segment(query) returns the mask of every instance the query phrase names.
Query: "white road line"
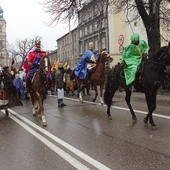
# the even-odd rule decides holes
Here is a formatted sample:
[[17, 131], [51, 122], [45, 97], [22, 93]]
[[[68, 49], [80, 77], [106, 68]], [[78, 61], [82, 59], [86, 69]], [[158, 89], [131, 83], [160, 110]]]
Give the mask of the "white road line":
[[66, 152], [55, 145], [44, 137], [31, 128], [27, 125], [14, 116], [10, 114], [9, 117], [19, 124], [21, 126], [30, 133], [38, 139], [47, 146], [60, 156], [65, 160], [68, 162], [77, 169], [80, 170], [90, 170], [89, 168], [78, 161]]
[[71, 145], [62, 140], [54, 135], [50, 133], [46, 130], [45, 130], [32, 122], [24, 117], [20, 115], [14, 111], [10, 109], [8, 109], [10, 113], [16, 116], [30, 125], [39, 131], [47, 136], [53, 140], [57, 143], [68, 149], [70, 151], [84, 160], [95, 167], [100, 170], [111, 170], [111, 169], [99, 162], [92, 158], [86, 154], [77, 149]]
[[[153, 113], [153, 116], [160, 117], [158, 118], [170, 119], [170, 116], [157, 114], [158, 113]], [[113, 108], [126, 111], [131, 111], [127, 108], [126, 108], [115, 106], [110, 106]], [[84, 101], [84, 103], [87, 103], [95, 105], [100, 105], [101, 107], [101, 104], [96, 102]], [[133, 110], [137, 113], [146, 114], [144, 115], [149, 114], [147, 112], [138, 110]], [[81, 102], [77, 99], [69, 98], [68, 97], [64, 97], [65, 99], [70, 100]], [[58, 97], [56, 96], [50, 95], [53, 97]], [[106, 105], [102, 105], [105, 106], [106, 108]]]

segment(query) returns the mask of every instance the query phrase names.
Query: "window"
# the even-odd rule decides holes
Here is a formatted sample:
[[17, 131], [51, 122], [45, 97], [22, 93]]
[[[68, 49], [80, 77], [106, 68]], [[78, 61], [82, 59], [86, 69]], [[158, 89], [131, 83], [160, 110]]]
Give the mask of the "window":
[[98, 41], [98, 37], [96, 37], [94, 38], [95, 50], [99, 50]]
[[92, 28], [92, 25], [90, 25], [89, 30], [90, 35], [93, 31]]
[[94, 30], [97, 31], [98, 30], [97, 26], [98, 28], [98, 25], [96, 21], [95, 23]]
[[80, 38], [82, 38], [82, 29], [80, 29], [79, 34], [80, 34]]
[[87, 35], [88, 34], [88, 30], [86, 26], [85, 28], [85, 35]]
[[102, 28], [105, 28], [106, 26], [106, 20], [104, 19], [102, 19]]
[[80, 45], [80, 54], [83, 54], [83, 46], [81, 42]]
[[106, 38], [104, 36], [102, 39], [102, 46], [101, 44], [102, 49], [105, 48], [106, 48]]

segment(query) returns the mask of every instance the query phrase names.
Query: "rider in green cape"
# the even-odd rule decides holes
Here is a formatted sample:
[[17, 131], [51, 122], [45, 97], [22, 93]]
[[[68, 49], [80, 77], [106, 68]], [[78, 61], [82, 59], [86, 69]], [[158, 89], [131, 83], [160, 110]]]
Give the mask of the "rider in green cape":
[[140, 40], [140, 39], [139, 35], [135, 33], [131, 37], [131, 44], [126, 47], [125, 48], [123, 54], [123, 59], [122, 57], [124, 68], [124, 73], [126, 81], [126, 85], [129, 85], [133, 83], [135, 79], [135, 76], [139, 66], [142, 61], [142, 58], [146, 56], [148, 50], [148, 46], [146, 42], [144, 40]]

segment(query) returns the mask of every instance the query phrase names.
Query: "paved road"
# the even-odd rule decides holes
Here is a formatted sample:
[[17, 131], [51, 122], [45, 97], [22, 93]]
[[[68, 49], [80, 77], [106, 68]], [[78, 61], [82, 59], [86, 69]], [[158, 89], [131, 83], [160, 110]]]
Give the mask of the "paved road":
[[167, 170], [170, 166], [170, 125], [169, 104], [168, 102], [169, 96], [162, 98], [166, 101], [164, 103], [159, 97], [157, 109], [155, 113], [154, 119], [157, 126], [154, 130], [149, 126], [144, 126], [143, 121], [144, 115], [147, 110], [143, 95], [134, 93], [134, 97], [132, 97], [132, 104], [137, 111], [136, 113], [138, 120], [136, 124], [132, 122], [130, 114], [124, 101], [124, 93], [117, 93], [114, 99], [114, 104], [111, 110], [113, 118], [112, 122], [106, 118], [106, 106], [101, 106], [97, 103], [93, 104], [90, 101], [92, 97], [86, 96], [85, 99], [89, 102], [80, 103], [76, 97], [71, 98], [69, 97], [65, 98], [66, 107], [58, 109], [56, 103], [56, 96], [48, 96], [48, 98], [45, 102], [45, 112], [48, 125], [44, 129], [39, 121], [39, 120], [31, 115], [31, 108], [30, 101], [24, 101], [24, 107], [15, 107], [10, 110], [11, 112], [9, 119], [1, 112], [0, 117], [0, 170], [40, 170], [51, 170], [55, 169], [59, 170], [86, 169], [99, 169], [103, 170], [107, 169], [124, 170]]

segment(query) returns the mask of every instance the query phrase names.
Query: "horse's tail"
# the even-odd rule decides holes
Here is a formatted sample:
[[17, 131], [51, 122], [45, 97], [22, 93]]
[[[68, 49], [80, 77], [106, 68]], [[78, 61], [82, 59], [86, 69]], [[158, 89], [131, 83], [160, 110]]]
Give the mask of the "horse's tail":
[[120, 71], [121, 71], [119, 66], [117, 64], [114, 69], [113, 69], [109, 72], [107, 80], [108, 80], [105, 88], [104, 97], [104, 103], [107, 105], [111, 105], [113, 96], [118, 88], [119, 87]]

